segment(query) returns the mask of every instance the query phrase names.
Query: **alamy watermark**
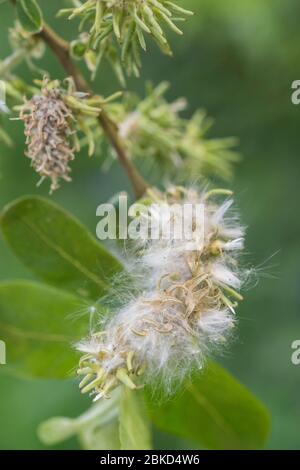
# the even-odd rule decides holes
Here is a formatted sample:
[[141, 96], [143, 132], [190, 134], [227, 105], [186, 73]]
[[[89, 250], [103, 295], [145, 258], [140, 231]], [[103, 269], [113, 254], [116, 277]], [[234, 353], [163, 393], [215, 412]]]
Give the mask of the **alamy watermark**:
[[300, 80], [294, 80], [292, 83], [291, 87], [293, 91], [291, 97], [292, 104], [297, 105], [299, 105], [300, 103]]
[[293, 352], [291, 356], [291, 361], [293, 365], [300, 365], [300, 340], [294, 340], [291, 345], [291, 347], [293, 350]]
[[101, 218], [96, 227], [96, 234], [98, 239], [103, 240], [128, 240], [126, 239], [143, 241], [150, 240], [159, 240], [182, 241], [186, 242], [186, 249], [194, 250], [196, 245], [199, 249], [204, 240], [204, 204], [178, 203], [171, 204], [163, 203], [142, 204], [138, 202], [128, 207], [128, 198], [125, 193], [124, 195], [119, 195], [117, 206], [111, 203], [102, 204], [97, 207], [96, 215]]

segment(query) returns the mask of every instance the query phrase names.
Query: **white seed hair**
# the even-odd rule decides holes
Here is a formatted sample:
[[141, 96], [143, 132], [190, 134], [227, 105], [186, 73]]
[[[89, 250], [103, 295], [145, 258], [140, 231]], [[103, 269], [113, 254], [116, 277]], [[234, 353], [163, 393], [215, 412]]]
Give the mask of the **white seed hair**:
[[[187, 221], [195, 226], [193, 236], [194, 247], [191, 251], [191, 242], [183, 239], [147, 239], [137, 242], [135, 253], [139, 260], [132, 263], [131, 270], [138, 278], [143, 280], [140, 292], [136, 294], [111, 317], [104, 323], [104, 333], [93, 335], [79, 344], [76, 348], [87, 355], [85, 366], [98, 370], [95, 377], [100, 377], [93, 392], [98, 397], [106, 396], [109, 389], [116, 387], [121, 381], [133, 388], [135, 380], [141, 373], [144, 382], [154, 383], [158, 381], [163, 384], [166, 393], [172, 392], [175, 386], [194, 370], [203, 368], [206, 359], [215, 349], [219, 349], [231, 335], [236, 322], [235, 311], [236, 301], [241, 299], [239, 292], [245, 277], [238, 265], [238, 256], [243, 247], [245, 231], [235, 214], [231, 215], [232, 198], [219, 205], [205, 192], [199, 194], [195, 189], [170, 188], [161, 198], [164, 203], [171, 204], [200, 203], [204, 205], [204, 229], [194, 224], [193, 220]], [[165, 211], [155, 208], [156, 214], [162, 226], [167, 223]], [[96, 373], [89, 373], [93, 379]]]

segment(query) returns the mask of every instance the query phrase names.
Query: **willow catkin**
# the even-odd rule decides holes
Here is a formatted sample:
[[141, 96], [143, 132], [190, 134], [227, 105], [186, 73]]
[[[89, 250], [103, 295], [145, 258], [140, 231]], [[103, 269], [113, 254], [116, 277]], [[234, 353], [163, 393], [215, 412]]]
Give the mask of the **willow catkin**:
[[33, 96], [30, 100], [26, 100], [20, 111], [20, 119], [25, 123], [25, 132], [27, 148], [26, 154], [31, 161], [32, 166], [41, 177], [41, 182], [46, 178], [50, 178], [51, 182], [51, 193], [58, 188], [60, 179], [67, 181], [71, 180], [70, 173], [71, 171], [69, 163], [74, 159], [74, 149], [71, 145], [70, 138], [73, 132], [72, 127], [72, 123], [74, 119], [72, 112], [66, 105], [63, 100], [59, 89], [45, 87], [41, 89], [41, 94]]
[[[199, 193], [193, 189], [171, 188], [162, 197], [163, 204], [153, 205], [147, 213], [152, 216], [154, 210], [156, 219], [162, 228], [172, 217], [173, 227], [182, 223], [182, 213], [178, 209], [186, 204], [200, 204], [203, 209], [203, 217], [200, 224], [195, 222], [194, 215], [185, 214], [185, 223], [190, 225], [192, 232], [192, 240], [172, 238], [143, 239], [137, 242], [136, 255], [139, 261], [134, 264], [133, 271], [137, 271], [145, 281], [140, 293], [124, 305], [104, 323], [103, 330], [91, 336], [77, 345], [78, 350], [85, 353], [81, 360], [78, 373], [85, 376], [80, 385], [83, 393], [91, 392], [95, 400], [109, 396], [109, 392], [122, 382], [133, 390], [140, 382], [140, 375], [144, 384], [159, 379], [167, 393], [171, 392], [174, 385], [179, 383], [195, 368], [202, 369], [208, 354], [225, 343], [227, 338], [231, 335], [235, 322], [235, 308], [237, 301], [242, 299], [239, 292], [246, 275], [238, 266], [238, 253], [243, 249], [244, 229], [234, 214], [230, 214], [231, 198], [220, 204], [212, 202], [211, 193]], [[165, 210], [166, 204], [170, 207], [169, 213]]]

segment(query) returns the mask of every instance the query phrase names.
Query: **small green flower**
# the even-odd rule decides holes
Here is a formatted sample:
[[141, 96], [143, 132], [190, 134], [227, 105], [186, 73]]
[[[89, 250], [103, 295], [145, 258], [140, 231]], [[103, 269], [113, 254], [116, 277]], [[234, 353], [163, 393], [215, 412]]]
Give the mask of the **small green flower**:
[[182, 117], [181, 113], [187, 108], [187, 102], [183, 97], [171, 102], [166, 101], [165, 94], [168, 89], [168, 84], [164, 82], [154, 88], [148, 85], [146, 97], [142, 100], [131, 94], [127, 94], [122, 104], [117, 103], [110, 105], [110, 111], [114, 119], [119, 125], [119, 134], [124, 141], [132, 158], [139, 160], [147, 169], [158, 169], [159, 173], [169, 177], [171, 176], [181, 182], [193, 175], [193, 178], [208, 178], [215, 177], [229, 181], [233, 172], [233, 164], [239, 160], [239, 155], [234, 149], [237, 140], [233, 138], [208, 138], [207, 134], [212, 125], [212, 120], [207, 117], [204, 111], [199, 110], [189, 119]]
[[164, 30], [166, 26], [179, 35], [183, 34], [176, 24], [177, 22], [184, 21], [186, 16], [192, 15], [193, 13], [180, 7], [171, 1], [163, 0], [88, 0], [82, 3], [76, 1], [74, 8], [61, 9], [58, 15], [68, 15], [68, 19], [80, 18], [80, 28], [81, 32], [88, 24], [89, 34], [87, 48], [96, 52], [98, 67], [104, 55], [110, 61], [121, 81], [125, 81], [122, 74], [118, 51], [120, 49], [121, 62], [128, 75], [139, 75], [140, 62], [140, 48], [146, 51], [146, 35], [151, 36], [163, 53], [171, 55], [171, 49]]

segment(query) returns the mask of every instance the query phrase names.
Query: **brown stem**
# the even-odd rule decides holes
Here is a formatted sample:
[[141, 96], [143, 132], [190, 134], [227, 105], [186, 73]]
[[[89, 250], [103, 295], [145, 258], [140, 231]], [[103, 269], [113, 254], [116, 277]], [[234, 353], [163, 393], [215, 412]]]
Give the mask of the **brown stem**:
[[75, 83], [77, 89], [86, 93], [90, 93], [89, 87], [86, 81], [71, 59], [69, 52], [70, 47], [68, 42], [61, 38], [55, 31], [51, 29], [48, 25], [44, 24], [42, 31], [38, 34], [40, 38], [44, 41], [53, 52], [56, 56], [66, 72], [68, 76], [72, 76]]
[[[125, 147], [119, 135], [117, 126], [103, 110], [102, 111], [98, 118], [99, 122], [108, 138], [117, 155], [119, 160], [123, 167], [132, 185], [135, 195], [137, 199], [143, 196], [147, 189], [148, 185], [130, 160], [125, 149]], [[64, 40], [54, 31], [50, 27], [44, 23], [42, 31], [38, 34], [49, 47], [57, 57], [67, 74], [72, 77], [78, 90], [83, 92], [92, 93], [85, 79], [75, 65], [70, 56], [70, 48], [69, 43]]]

